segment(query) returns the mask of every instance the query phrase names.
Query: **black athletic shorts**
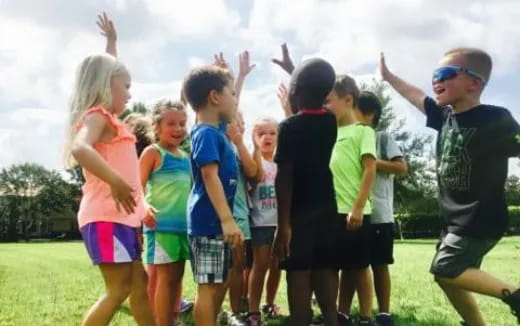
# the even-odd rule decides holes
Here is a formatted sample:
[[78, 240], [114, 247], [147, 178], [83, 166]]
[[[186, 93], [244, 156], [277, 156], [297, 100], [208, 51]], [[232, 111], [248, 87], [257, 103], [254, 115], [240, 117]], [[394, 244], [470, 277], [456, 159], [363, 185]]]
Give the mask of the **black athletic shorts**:
[[349, 231], [346, 227], [346, 214], [337, 214], [338, 231], [339, 230], [336, 242], [336, 259], [335, 263], [337, 268], [343, 270], [360, 269], [368, 267], [371, 261], [370, 250], [371, 248], [370, 243], [371, 239], [370, 228], [370, 215], [364, 215], [362, 227], [355, 231]]
[[373, 266], [390, 265], [394, 263], [393, 251], [394, 245], [394, 223], [381, 223], [379, 224], [370, 224], [370, 256], [371, 254], [370, 264]]
[[335, 258], [335, 240], [337, 231], [336, 224], [336, 218], [334, 213], [315, 216], [311, 219], [300, 220], [293, 218], [291, 222], [292, 233], [290, 247], [290, 256], [285, 260], [280, 263], [280, 268], [289, 271], [321, 270], [335, 268], [334, 264]]

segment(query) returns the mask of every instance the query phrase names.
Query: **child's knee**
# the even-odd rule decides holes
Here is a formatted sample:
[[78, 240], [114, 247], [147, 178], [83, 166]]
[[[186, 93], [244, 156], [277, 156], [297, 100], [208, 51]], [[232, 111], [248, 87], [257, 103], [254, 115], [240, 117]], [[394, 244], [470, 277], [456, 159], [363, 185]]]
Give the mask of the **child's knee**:
[[129, 296], [131, 292], [131, 284], [129, 283], [123, 283], [113, 287], [107, 289], [106, 294], [109, 299], [114, 301], [115, 302], [121, 303], [126, 300]]

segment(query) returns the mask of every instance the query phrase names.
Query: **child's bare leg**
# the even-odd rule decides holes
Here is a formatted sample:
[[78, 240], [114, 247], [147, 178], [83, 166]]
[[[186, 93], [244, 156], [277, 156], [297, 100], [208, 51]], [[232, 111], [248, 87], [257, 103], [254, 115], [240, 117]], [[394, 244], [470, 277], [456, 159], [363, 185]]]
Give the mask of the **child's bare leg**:
[[312, 271], [312, 285], [325, 322], [325, 326], [336, 326], [338, 322], [336, 303], [338, 288], [338, 272], [335, 270]]
[[486, 326], [485, 322], [481, 314], [477, 304], [471, 293], [462, 289], [444, 282], [438, 281], [439, 285], [463, 320], [469, 325], [474, 326]]
[[132, 283], [132, 263], [121, 263], [119, 264], [103, 264], [99, 265], [100, 270], [104, 280], [106, 293], [90, 308], [82, 323], [83, 326], [101, 326], [108, 325], [118, 308], [126, 299], [130, 294]]
[[281, 276], [281, 270], [279, 269], [275, 259], [270, 259], [269, 273], [267, 278], [266, 287], [266, 304], [274, 304], [278, 290]]
[[150, 307], [149, 300], [147, 293], [147, 275], [141, 261], [134, 261], [132, 264], [132, 277], [131, 290], [129, 298], [130, 306], [134, 319], [138, 325], [142, 326], [155, 325], [155, 323], [152, 312]]
[[356, 275], [355, 271], [351, 270], [342, 270], [341, 272], [339, 290], [338, 311], [347, 315], [350, 315], [351, 311], [351, 307], [356, 289]]
[[197, 293], [194, 309], [194, 317], [195, 325], [216, 326], [217, 322], [217, 316], [219, 312], [225, 292], [226, 286], [223, 284], [198, 284]]
[[374, 279], [374, 283], [378, 304], [378, 308], [380, 313], [390, 313], [391, 283], [391, 279], [388, 265], [380, 265], [378, 266], [372, 266], [372, 268]]
[[173, 290], [172, 292], [173, 308], [172, 310], [173, 320], [177, 320], [179, 316], [182, 297], [182, 284], [185, 268], [185, 261], [180, 261], [182, 262], [177, 262], [173, 263]]
[[148, 276], [148, 280], [147, 291], [150, 302], [150, 306], [153, 312], [155, 305], [154, 299], [155, 301], [155, 296], [157, 285], [157, 272], [154, 264], [148, 264], [146, 267], [147, 274]]
[[310, 313], [312, 308], [311, 303], [312, 292], [311, 271], [287, 271], [287, 287], [290, 315], [290, 325], [293, 326], [310, 325], [312, 317]]
[[154, 308], [156, 324], [159, 326], [171, 326], [173, 319], [173, 305], [174, 283], [173, 279], [174, 275], [174, 267], [172, 262], [167, 264], [158, 264], [155, 268], [157, 272], [157, 287], [155, 293], [155, 308]]
[[372, 311], [373, 291], [373, 285], [369, 269], [368, 267], [361, 269], [356, 271], [356, 287], [358, 294], [360, 310], [360, 316], [366, 318], [371, 318]]
[[436, 277], [437, 282], [454, 286], [467, 291], [481, 294], [501, 299], [503, 299], [503, 290], [507, 290], [512, 293], [519, 289], [518, 287], [500, 280], [488, 273], [475, 268], [469, 268], [459, 276], [452, 279], [448, 278]]
[[241, 300], [243, 296], [243, 276], [245, 260], [245, 248], [243, 244], [237, 246], [232, 250], [233, 260], [233, 266], [230, 271], [229, 278], [229, 293], [230, 303], [231, 309], [233, 313], [239, 313], [241, 308]]
[[250, 312], [259, 312], [260, 305], [267, 269], [268, 271], [271, 255], [271, 246], [267, 245], [262, 245], [260, 246], [253, 246], [253, 255], [254, 257], [252, 270], [250, 276], [250, 282], [249, 286], [250, 296]]

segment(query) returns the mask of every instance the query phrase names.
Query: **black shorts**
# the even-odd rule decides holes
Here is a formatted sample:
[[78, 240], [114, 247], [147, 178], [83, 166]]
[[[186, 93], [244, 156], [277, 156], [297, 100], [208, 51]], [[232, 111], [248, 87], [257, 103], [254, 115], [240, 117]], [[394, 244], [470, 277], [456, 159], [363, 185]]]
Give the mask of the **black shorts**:
[[393, 251], [394, 245], [394, 223], [381, 223], [379, 224], [370, 224], [370, 256], [371, 254], [370, 265], [375, 266], [390, 265], [394, 263]]
[[335, 244], [336, 222], [335, 214], [331, 213], [303, 221], [295, 222], [299, 220], [295, 217], [291, 222], [292, 235], [290, 246], [290, 256], [285, 260], [280, 263], [280, 268], [289, 271], [321, 270], [334, 268], [335, 254], [334, 246]]
[[482, 263], [484, 256], [497, 244], [500, 239], [480, 239], [467, 236], [463, 236], [452, 233], [446, 233], [440, 236], [442, 237], [437, 245], [437, 251], [431, 266], [430, 272], [436, 276], [447, 278], [456, 278], [468, 269], [473, 268], [479, 269]]
[[355, 231], [349, 231], [346, 227], [346, 214], [337, 214], [338, 232], [335, 249], [336, 253], [336, 267], [343, 270], [360, 269], [368, 267], [371, 261], [370, 249], [371, 249], [370, 243], [371, 239], [370, 226], [370, 215], [364, 215], [362, 227]]

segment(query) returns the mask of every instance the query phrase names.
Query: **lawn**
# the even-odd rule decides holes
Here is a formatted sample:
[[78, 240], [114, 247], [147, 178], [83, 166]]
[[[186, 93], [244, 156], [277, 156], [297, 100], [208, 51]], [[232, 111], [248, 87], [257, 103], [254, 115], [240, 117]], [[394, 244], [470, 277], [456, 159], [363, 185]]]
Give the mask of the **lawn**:
[[[0, 244], [0, 325], [24, 325], [79, 325], [84, 313], [103, 291], [102, 281], [98, 270], [91, 265], [82, 243], [78, 242], [51, 243], [38, 243]], [[393, 303], [393, 311], [397, 319], [397, 326], [442, 326], [459, 325], [459, 319], [427, 272], [434, 248], [434, 241], [430, 240], [397, 241], [396, 248], [396, 264], [392, 269], [394, 282]], [[520, 279], [520, 238], [509, 238], [502, 241], [492, 252], [484, 263], [484, 268], [503, 278], [519, 283]], [[506, 306], [497, 300], [478, 297], [480, 303], [489, 325], [501, 326], [516, 325], [515, 320], [509, 312]], [[127, 306], [123, 306], [116, 315], [112, 325], [134, 325]], [[192, 299], [195, 287], [188, 269], [185, 280], [185, 296]], [[286, 308], [285, 285], [282, 284], [278, 301]], [[282, 319], [269, 325], [285, 325]]]

